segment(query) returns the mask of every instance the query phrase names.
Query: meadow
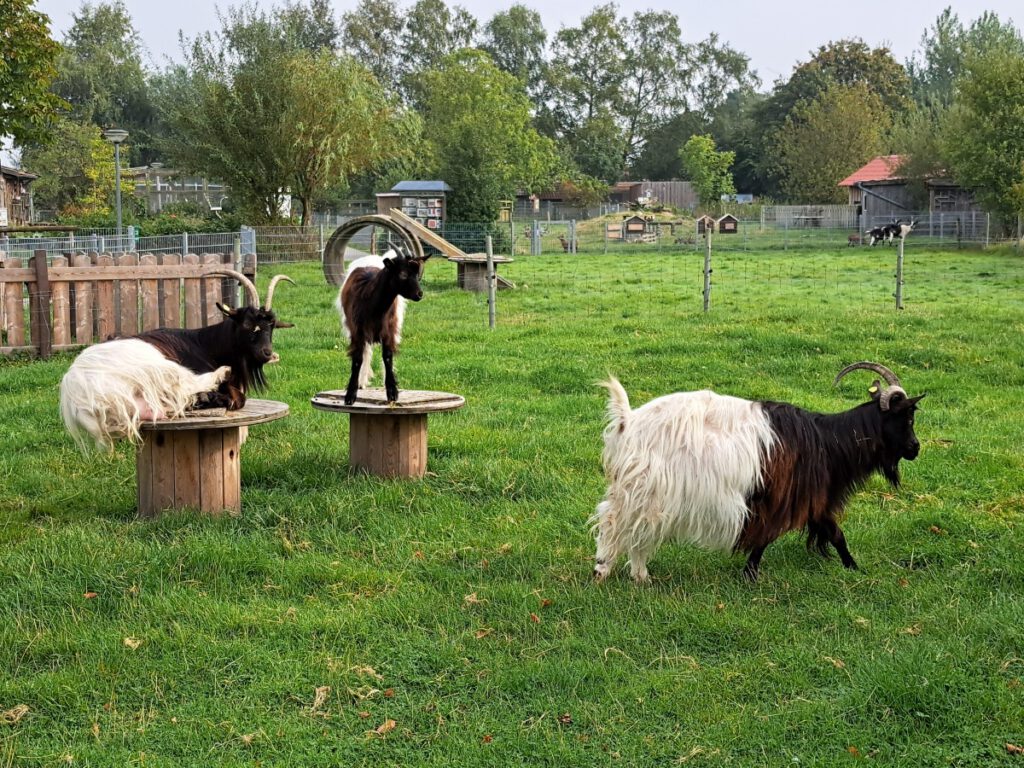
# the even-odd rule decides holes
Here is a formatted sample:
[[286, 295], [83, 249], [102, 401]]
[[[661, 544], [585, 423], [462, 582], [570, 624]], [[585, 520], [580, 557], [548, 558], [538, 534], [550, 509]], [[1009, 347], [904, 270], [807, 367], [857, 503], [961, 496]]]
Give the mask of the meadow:
[[[344, 386], [348, 371], [329, 288], [315, 264], [274, 265], [300, 284], [280, 287], [274, 309], [298, 327], [275, 334], [281, 364], [270, 370], [270, 397], [291, 404], [289, 418], [253, 428], [243, 453], [243, 513], [238, 518], [169, 514], [154, 522], [135, 519], [134, 452], [124, 444], [111, 455], [80, 456], [58, 420], [56, 387], [72, 356], [0, 361], [0, 766], [507, 766], [511, 765], [952, 766], [1017, 765], [1024, 742], [1024, 366], [1024, 260], [1017, 251], [908, 251], [904, 311], [894, 310], [892, 249], [716, 254], [711, 312], [701, 312], [702, 254], [663, 252], [522, 257], [501, 269], [518, 287], [498, 294], [497, 328], [488, 330], [485, 298], [456, 289], [453, 264], [428, 262], [423, 302], [410, 306], [396, 367], [401, 387], [462, 393], [466, 408], [431, 418], [429, 472], [423, 481], [389, 481], [348, 474], [346, 420], [310, 408], [312, 394]], [[665, 544], [650, 563], [652, 585], [637, 588], [620, 567], [603, 585], [591, 583], [593, 540], [586, 523], [605, 488], [600, 462], [605, 397], [593, 384], [611, 372], [622, 380], [635, 406], [666, 392], [706, 388], [753, 399], [781, 399], [820, 411], [840, 411], [863, 401], [872, 377], [861, 371], [833, 388], [832, 379], [845, 364], [866, 358], [892, 367], [912, 395], [927, 392], [916, 426], [923, 450], [896, 491], [876, 477], [849, 503], [844, 529], [859, 572], [806, 551], [802, 537], [791, 533], [768, 548], [757, 584], [742, 578], [743, 556]]]

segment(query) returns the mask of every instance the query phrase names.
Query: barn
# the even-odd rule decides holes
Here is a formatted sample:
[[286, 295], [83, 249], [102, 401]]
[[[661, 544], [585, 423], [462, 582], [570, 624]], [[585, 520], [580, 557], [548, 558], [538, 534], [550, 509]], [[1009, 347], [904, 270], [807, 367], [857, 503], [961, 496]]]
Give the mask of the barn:
[[[904, 158], [900, 155], [877, 156], [838, 184], [848, 190], [850, 205], [860, 206], [863, 214], [869, 220], [875, 220], [899, 218], [911, 212], [920, 212], [924, 206], [916, 200], [910, 181], [899, 171]], [[928, 212], [973, 211], [981, 210], [970, 191], [948, 178], [937, 177], [925, 180], [928, 199], [927, 208]]]

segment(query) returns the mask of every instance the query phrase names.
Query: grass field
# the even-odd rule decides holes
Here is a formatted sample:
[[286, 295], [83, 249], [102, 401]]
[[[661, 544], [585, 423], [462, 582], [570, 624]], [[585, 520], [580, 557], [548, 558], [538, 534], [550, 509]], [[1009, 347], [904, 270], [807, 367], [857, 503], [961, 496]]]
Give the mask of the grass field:
[[[144, 523], [134, 517], [134, 460], [126, 445], [109, 456], [80, 457], [57, 419], [57, 385], [71, 357], [0, 362], [0, 766], [499, 766], [516, 765], [959, 766], [1020, 765], [1006, 745], [1024, 745], [1024, 385], [1024, 260], [1012, 252], [914, 252], [907, 265], [906, 311], [893, 310], [891, 253], [854, 249], [812, 254], [732, 254], [716, 258], [711, 313], [701, 313], [701, 258], [694, 254], [521, 258], [501, 270], [519, 286], [499, 295], [498, 327], [488, 331], [485, 300], [455, 289], [453, 265], [430, 262], [424, 302], [410, 307], [397, 368], [401, 386], [461, 393], [467, 407], [430, 420], [430, 475], [420, 483], [348, 476], [346, 422], [307, 404], [317, 390], [343, 388], [346, 372], [330, 290], [313, 264], [286, 266], [300, 287], [281, 286], [275, 308], [299, 327], [276, 334], [282, 363], [271, 371], [271, 396], [292, 405], [289, 419], [253, 428], [243, 454], [243, 516], [218, 520], [181, 513]], [[590, 582], [594, 544], [585, 523], [604, 490], [600, 459], [604, 396], [593, 383], [610, 372], [622, 379], [635, 405], [669, 391], [704, 388], [835, 412], [861, 402], [871, 376], [856, 373], [834, 389], [831, 379], [843, 365], [862, 358], [890, 365], [911, 393], [929, 392], [917, 421], [922, 456], [904, 467], [904, 487], [895, 493], [877, 478], [852, 499], [843, 529], [862, 570], [853, 573], [807, 552], [801, 537], [790, 534], [768, 548], [757, 585], [742, 580], [743, 557], [666, 544], [651, 561], [652, 586], [635, 587], [621, 569], [600, 587]]]

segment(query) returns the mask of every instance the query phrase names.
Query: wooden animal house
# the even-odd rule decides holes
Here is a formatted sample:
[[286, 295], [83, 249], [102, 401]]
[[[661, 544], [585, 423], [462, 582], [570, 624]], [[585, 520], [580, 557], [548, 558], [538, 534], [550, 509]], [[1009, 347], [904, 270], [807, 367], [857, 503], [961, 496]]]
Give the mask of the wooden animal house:
[[737, 217], [731, 214], [726, 214], [717, 220], [717, 229], [719, 234], [737, 234], [739, 221]]
[[644, 217], [637, 215], [633, 215], [623, 220], [623, 234], [622, 239], [626, 242], [655, 242], [656, 236], [654, 232], [650, 232], [648, 228], [648, 222]]
[[698, 234], [703, 235], [709, 229], [713, 232], [717, 221], [710, 215], [703, 215], [696, 220], [697, 230]]

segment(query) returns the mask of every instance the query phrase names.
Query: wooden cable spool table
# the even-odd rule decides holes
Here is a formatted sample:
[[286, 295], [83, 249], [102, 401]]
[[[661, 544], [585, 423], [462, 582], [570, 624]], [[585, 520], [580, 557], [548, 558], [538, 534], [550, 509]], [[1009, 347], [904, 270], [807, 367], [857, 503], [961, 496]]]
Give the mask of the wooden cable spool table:
[[240, 466], [241, 428], [282, 418], [290, 412], [287, 404], [269, 400], [249, 399], [241, 410], [233, 411], [193, 411], [180, 418], [141, 424], [142, 443], [137, 447], [137, 495], [139, 516], [153, 517], [168, 509], [175, 510], [190, 508], [212, 514], [241, 512], [241, 475]]
[[385, 389], [381, 388], [359, 389], [356, 402], [349, 406], [344, 403], [344, 390], [322, 391], [310, 400], [314, 408], [325, 411], [349, 413], [349, 461], [352, 471], [363, 471], [374, 476], [391, 477], [420, 478], [424, 476], [427, 466], [427, 420], [429, 414], [456, 410], [466, 403], [461, 395], [432, 391], [400, 390], [398, 404], [387, 404]]

